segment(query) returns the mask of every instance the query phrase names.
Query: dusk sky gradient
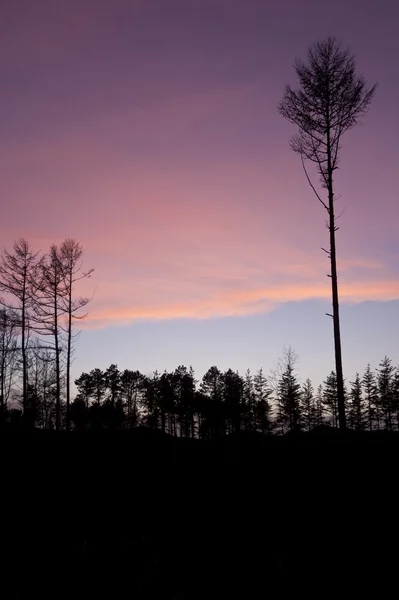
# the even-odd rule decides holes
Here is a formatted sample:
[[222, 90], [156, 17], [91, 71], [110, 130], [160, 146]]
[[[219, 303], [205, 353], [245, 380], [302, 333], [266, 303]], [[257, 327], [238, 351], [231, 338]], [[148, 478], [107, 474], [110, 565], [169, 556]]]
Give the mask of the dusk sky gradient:
[[356, 55], [358, 72], [378, 88], [368, 114], [357, 127], [345, 135], [336, 185], [338, 211], [345, 209], [337, 236], [344, 374], [349, 381], [370, 362], [374, 369], [386, 353], [398, 364], [399, 314], [399, 204], [398, 200], [399, 132], [399, 4], [394, 0], [276, 1], [244, 0], [0, 0], [1, 133], [0, 137], [1, 249], [10, 249], [15, 239], [25, 236], [34, 248], [44, 250], [70, 236], [84, 245], [84, 265], [96, 271], [82, 291], [94, 295], [77, 347], [73, 376], [96, 367], [106, 368], [112, 363], [146, 373], [192, 364], [199, 377], [212, 365], [240, 370], [273, 367], [285, 346], [291, 345], [299, 355], [300, 378], [311, 377], [317, 386], [334, 367], [332, 322], [324, 313], [332, 311], [328, 258], [319, 248], [329, 246], [324, 212], [305, 180], [299, 157], [288, 148], [295, 129], [277, 113], [286, 83], [296, 86], [293, 61], [305, 57], [310, 45], [333, 34]]

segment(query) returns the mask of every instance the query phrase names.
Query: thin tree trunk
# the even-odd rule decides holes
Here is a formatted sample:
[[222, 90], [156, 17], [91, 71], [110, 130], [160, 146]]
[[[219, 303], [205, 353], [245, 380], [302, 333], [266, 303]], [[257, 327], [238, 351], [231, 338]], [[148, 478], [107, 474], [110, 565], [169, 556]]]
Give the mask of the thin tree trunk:
[[26, 294], [25, 281], [24, 285], [22, 301], [21, 329], [21, 349], [22, 359], [23, 381], [22, 397], [23, 407], [23, 417], [24, 427], [28, 426], [27, 401], [27, 391], [28, 383], [27, 366], [26, 343], [26, 313], [25, 315], [26, 307]]
[[343, 375], [339, 311], [338, 290], [338, 284], [336, 260], [335, 223], [333, 183], [333, 173], [331, 151], [330, 131], [328, 128], [327, 135], [328, 182], [329, 214], [330, 248], [331, 271], [332, 289], [333, 321], [336, 372], [337, 382], [338, 408], [339, 426], [341, 430], [346, 430], [346, 425], [345, 405], [344, 396], [344, 384]]
[[60, 421], [61, 411], [60, 402], [61, 398], [60, 371], [60, 357], [58, 323], [58, 308], [57, 303], [58, 299], [57, 288], [56, 290], [57, 282], [55, 277], [54, 311], [54, 339], [55, 349], [56, 371], [56, 431], [60, 431]]
[[5, 366], [6, 358], [5, 335], [6, 325], [4, 321], [4, 328], [2, 340], [1, 364], [1, 390], [0, 395], [1, 409], [0, 422], [2, 426], [5, 419]]
[[72, 273], [70, 270], [69, 274], [68, 289], [68, 317], [67, 340], [67, 345], [66, 368], [66, 430], [69, 431], [70, 427], [70, 420], [69, 416], [70, 408], [70, 378], [71, 356], [71, 349], [72, 327]]

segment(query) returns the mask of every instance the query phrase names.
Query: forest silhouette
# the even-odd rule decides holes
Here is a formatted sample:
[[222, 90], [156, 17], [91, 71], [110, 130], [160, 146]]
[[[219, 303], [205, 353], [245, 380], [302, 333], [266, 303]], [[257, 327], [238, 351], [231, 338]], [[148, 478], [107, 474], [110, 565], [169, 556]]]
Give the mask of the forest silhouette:
[[[91, 298], [78, 295], [80, 282], [91, 276], [93, 269], [83, 269], [83, 247], [71, 237], [44, 253], [34, 251], [26, 239], [16, 240], [12, 251], [4, 250], [0, 264], [0, 433], [2, 448], [2, 570], [0, 584], [3, 598], [155, 598], [176, 599], [213, 597], [280, 598], [372, 593], [373, 584], [380, 598], [394, 585], [397, 566], [397, 503], [396, 480], [399, 434], [399, 370], [387, 356], [344, 381], [339, 318], [333, 175], [338, 166], [341, 137], [367, 111], [376, 87], [366, 89], [364, 78], [356, 76], [354, 60], [332, 37], [309, 50], [308, 64], [295, 63], [302, 90], [287, 89], [279, 113], [300, 128], [291, 148], [300, 155], [308, 182], [328, 214], [329, 250], [331, 272], [335, 366], [320, 384], [299, 380], [295, 350], [286, 348], [273, 370], [241, 373], [212, 366], [198, 379], [192, 366], [179, 365], [172, 371], [145, 373], [111, 364], [106, 370], [95, 368], [71, 381], [71, 368], [79, 321], [84, 318]], [[305, 161], [315, 163], [328, 197], [325, 203], [310, 180]]]

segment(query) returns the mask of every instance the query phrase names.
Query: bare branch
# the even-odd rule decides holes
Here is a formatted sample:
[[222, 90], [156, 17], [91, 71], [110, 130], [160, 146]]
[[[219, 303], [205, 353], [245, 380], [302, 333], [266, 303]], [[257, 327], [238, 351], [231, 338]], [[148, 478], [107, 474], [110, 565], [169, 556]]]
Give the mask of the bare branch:
[[328, 207], [321, 198], [311, 181], [305, 166], [303, 157], [301, 154], [301, 160], [303, 168], [309, 184], [316, 196], [320, 202], [327, 211], [328, 212], [329, 211]]

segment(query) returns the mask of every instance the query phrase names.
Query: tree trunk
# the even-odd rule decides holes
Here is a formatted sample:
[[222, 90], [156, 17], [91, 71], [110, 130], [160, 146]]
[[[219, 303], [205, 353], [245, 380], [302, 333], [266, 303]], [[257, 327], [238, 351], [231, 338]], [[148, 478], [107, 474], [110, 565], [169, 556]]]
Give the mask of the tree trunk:
[[70, 427], [69, 413], [70, 411], [70, 375], [71, 359], [71, 355], [72, 321], [72, 273], [71, 269], [69, 273], [68, 290], [68, 321], [67, 344], [66, 371], [66, 430], [69, 431]]
[[5, 418], [5, 364], [6, 358], [5, 335], [5, 330], [6, 326], [4, 323], [4, 328], [2, 340], [1, 363], [1, 383], [0, 400], [1, 404], [0, 425], [2, 426], [4, 422]]
[[333, 172], [331, 154], [331, 149], [330, 132], [328, 129], [327, 134], [328, 181], [329, 217], [330, 247], [331, 273], [332, 287], [333, 322], [336, 372], [337, 382], [338, 410], [339, 426], [341, 430], [346, 430], [346, 425], [343, 372], [342, 361], [339, 308], [337, 269], [336, 263], [335, 222], [334, 204], [333, 181]]
[[24, 287], [22, 301], [21, 329], [21, 349], [22, 359], [23, 381], [22, 391], [23, 413], [23, 422], [25, 427], [28, 426], [27, 401], [28, 376], [27, 371], [26, 337], [26, 292], [25, 288], [26, 284], [24, 281]]
[[54, 336], [56, 367], [56, 431], [60, 431], [60, 426], [61, 418], [60, 420], [61, 413], [60, 400], [61, 402], [60, 368], [60, 356], [58, 324], [58, 304], [57, 306], [58, 298], [57, 291], [55, 288], [54, 301]]

